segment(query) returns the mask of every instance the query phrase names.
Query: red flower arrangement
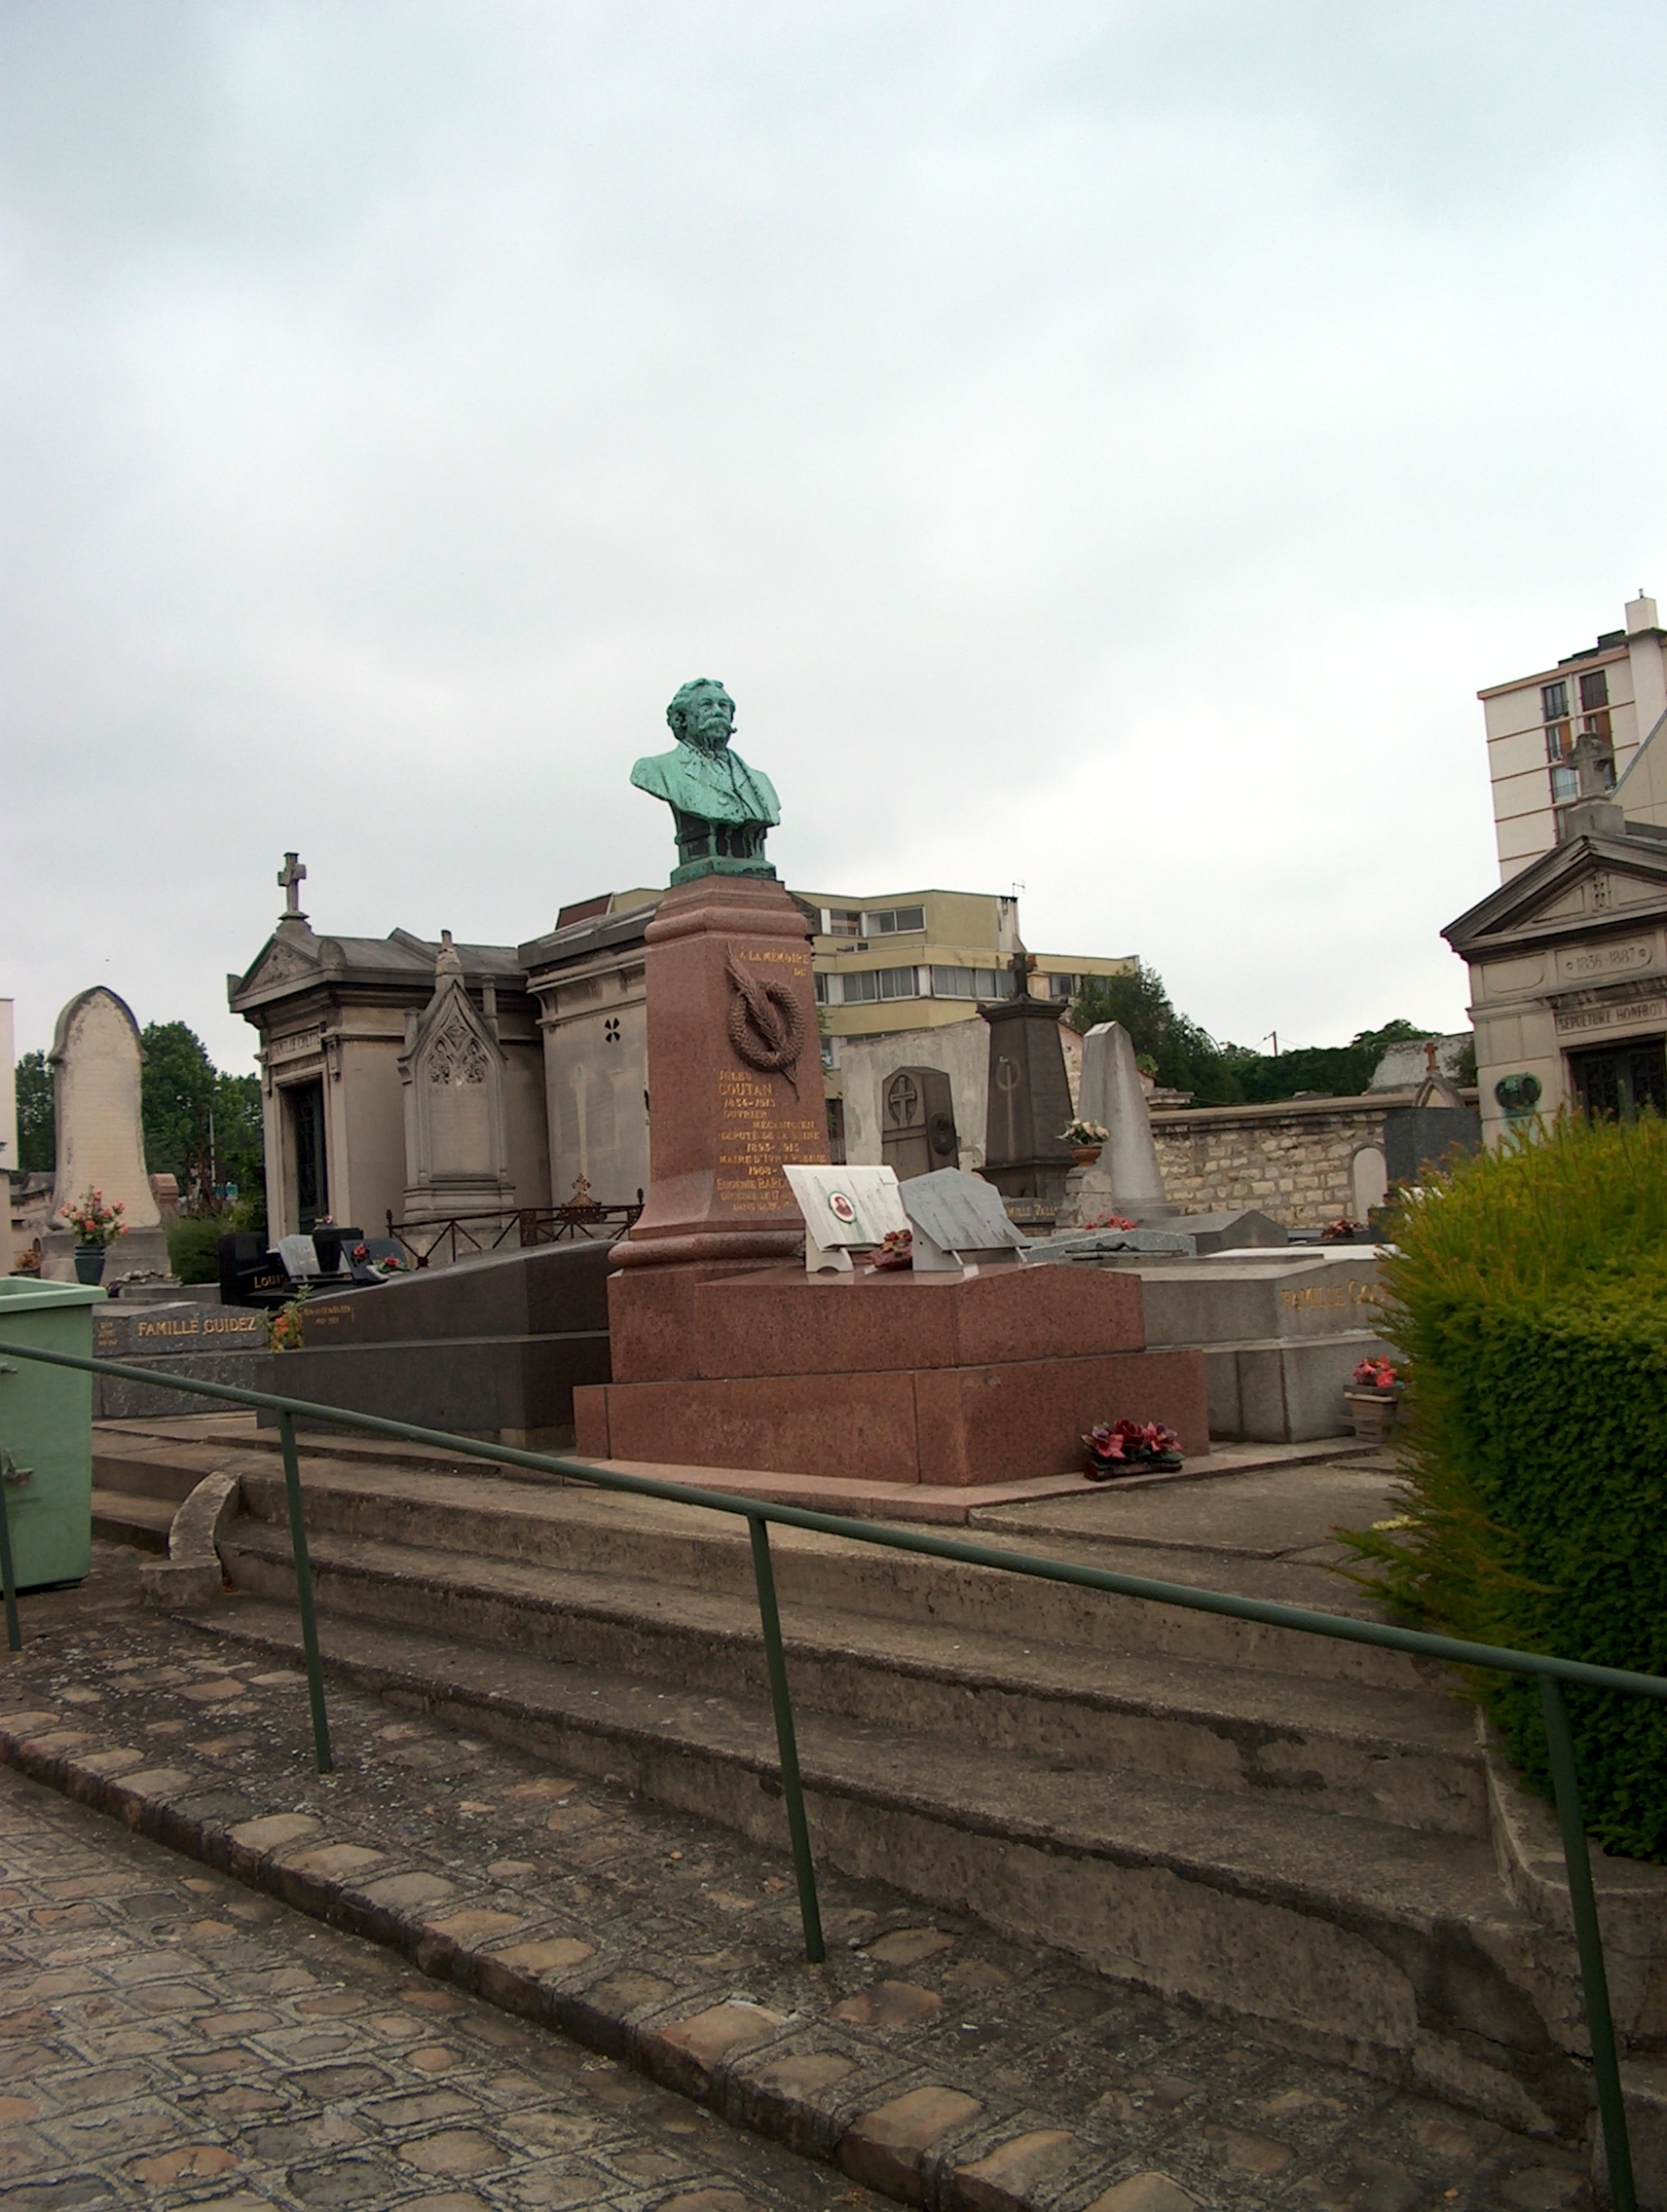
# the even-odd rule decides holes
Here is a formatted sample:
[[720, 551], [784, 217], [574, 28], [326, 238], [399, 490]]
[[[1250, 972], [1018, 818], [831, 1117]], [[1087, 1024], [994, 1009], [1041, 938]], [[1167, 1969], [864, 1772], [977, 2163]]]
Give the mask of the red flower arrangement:
[[101, 1189], [93, 1186], [72, 1203], [58, 1208], [59, 1217], [67, 1222], [81, 1244], [106, 1248], [126, 1232], [124, 1201], [117, 1199], [106, 1206]]
[[898, 1271], [912, 1268], [912, 1231], [907, 1228], [901, 1231], [893, 1230], [885, 1233], [881, 1244], [873, 1250], [870, 1264], [871, 1270], [875, 1272]]
[[1320, 1236], [1322, 1241], [1344, 1241], [1353, 1239], [1361, 1231], [1361, 1225], [1347, 1217], [1342, 1217], [1321, 1228]]
[[1362, 1359], [1352, 1371], [1352, 1381], [1357, 1387], [1388, 1392], [1400, 1386], [1400, 1373], [1387, 1355]]
[[1106, 1230], [1134, 1231], [1138, 1225], [1132, 1220], [1113, 1213], [1099, 1219], [1083, 1224], [1084, 1231]]
[[1126, 1418], [1110, 1424], [1098, 1423], [1082, 1438], [1089, 1454], [1085, 1471], [1089, 1480], [1105, 1480], [1136, 1473], [1177, 1470], [1183, 1465], [1176, 1432], [1157, 1422], [1139, 1423]]

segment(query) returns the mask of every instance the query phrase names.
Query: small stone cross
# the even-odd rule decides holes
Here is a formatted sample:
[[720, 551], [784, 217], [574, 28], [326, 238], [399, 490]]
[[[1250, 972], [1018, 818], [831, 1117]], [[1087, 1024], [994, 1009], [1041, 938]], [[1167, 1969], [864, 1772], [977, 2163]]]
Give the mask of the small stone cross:
[[287, 852], [285, 856], [285, 865], [278, 874], [277, 882], [286, 895], [285, 915], [300, 917], [299, 887], [308, 874], [306, 866], [300, 863], [296, 852]]

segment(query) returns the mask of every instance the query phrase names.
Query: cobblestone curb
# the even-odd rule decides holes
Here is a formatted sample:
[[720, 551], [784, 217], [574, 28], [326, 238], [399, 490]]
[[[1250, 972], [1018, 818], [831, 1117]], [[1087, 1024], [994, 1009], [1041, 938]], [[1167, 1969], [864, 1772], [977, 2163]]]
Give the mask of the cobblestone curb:
[[833, 1954], [824, 1968], [802, 1964], [788, 1862], [714, 1826], [643, 1804], [604, 1782], [569, 1780], [514, 1750], [460, 1736], [358, 1690], [331, 1689], [339, 1776], [311, 1774], [301, 1676], [138, 1608], [108, 1631], [39, 1639], [0, 1679], [0, 1757], [39, 1782], [316, 1919], [402, 1953], [419, 1970], [566, 2036], [892, 2198], [945, 2212], [1163, 2212], [1286, 2203], [1324, 2212], [1553, 2212], [1591, 2201], [1577, 2157], [1369, 2079], [1291, 2053], [944, 1912], [928, 1912], [881, 1885], [827, 1876], [823, 1900]]

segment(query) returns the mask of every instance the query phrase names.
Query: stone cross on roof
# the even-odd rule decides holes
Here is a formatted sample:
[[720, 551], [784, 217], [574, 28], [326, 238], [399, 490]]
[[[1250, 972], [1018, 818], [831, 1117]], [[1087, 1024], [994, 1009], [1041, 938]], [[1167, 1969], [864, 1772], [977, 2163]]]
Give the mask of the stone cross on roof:
[[277, 883], [286, 894], [285, 918], [306, 919], [299, 906], [299, 885], [308, 875], [307, 867], [299, 862], [297, 852], [285, 853], [285, 866], [278, 872]]

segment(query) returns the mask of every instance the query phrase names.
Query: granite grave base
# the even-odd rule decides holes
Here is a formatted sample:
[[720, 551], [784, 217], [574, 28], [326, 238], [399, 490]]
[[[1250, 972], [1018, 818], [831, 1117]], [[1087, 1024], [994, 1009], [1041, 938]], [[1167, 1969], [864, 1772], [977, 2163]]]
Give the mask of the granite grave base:
[[1208, 1450], [1204, 1360], [1195, 1349], [1148, 1350], [1139, 1279], [1108, 1271], [1036, 1270], [1014, 1264], [967, 1277], [898, 1272], [808, 1278], [800, 1268], [778, 1266], [721, 1275], [694, 1268], [622, 1272], [610, 1285], [614, 1381], [574, 1392], [577, 1450], [586, 1456], [889, 1482], [963, 1486], [1058, 1475], [1081, 1467], [1083, 1434], [1095, 1422], [1127, 1417], [1172, 1426], [1189, 1454]]
[[560, 1449], [572, 1441], [574, 1385], [606, 1382], [610, 1374], [607, 1283], [611, 1246], [600, 1240], [495, 1254], [367, 1287], [316, 1295], [303, 1308], [301, 1348], [265, 1356], [258, 1387], [318, 1404], [485, 1438], [529, 1450]]
[[224, 1309], [184, 1297], [162, 1306], [125, 1297], [93, 1309], [92, 1356], [141, 1366], [158, 1378], [153, 1385], [95, 1375], [93, 1380], [93, 1419], [170, 1419], [224, 1410], [216, 1401], [168, 1386], [170, 1379], [182, 1377], [246, 1388], [266, 1387], [261, 1376], [267, 1353], [266, 1314], [248, 1309]]
[[1348, 1434], [1352, 1427], [1342, 1396], [1360, 1358], [1396, 1352], [1382, 1332], [1382, 1288], [1373, 1247], [1234, 1249], [1198, 1257], [1128, 1253], [1084, 1254], [1068, 1272], [1133, 1273], [1142, 1284], [1147, 1336], [1153, 1346], [1192, 1347], [1204, 1360], [1211, 1436], [1256, 1442], [1302, 1442]]

